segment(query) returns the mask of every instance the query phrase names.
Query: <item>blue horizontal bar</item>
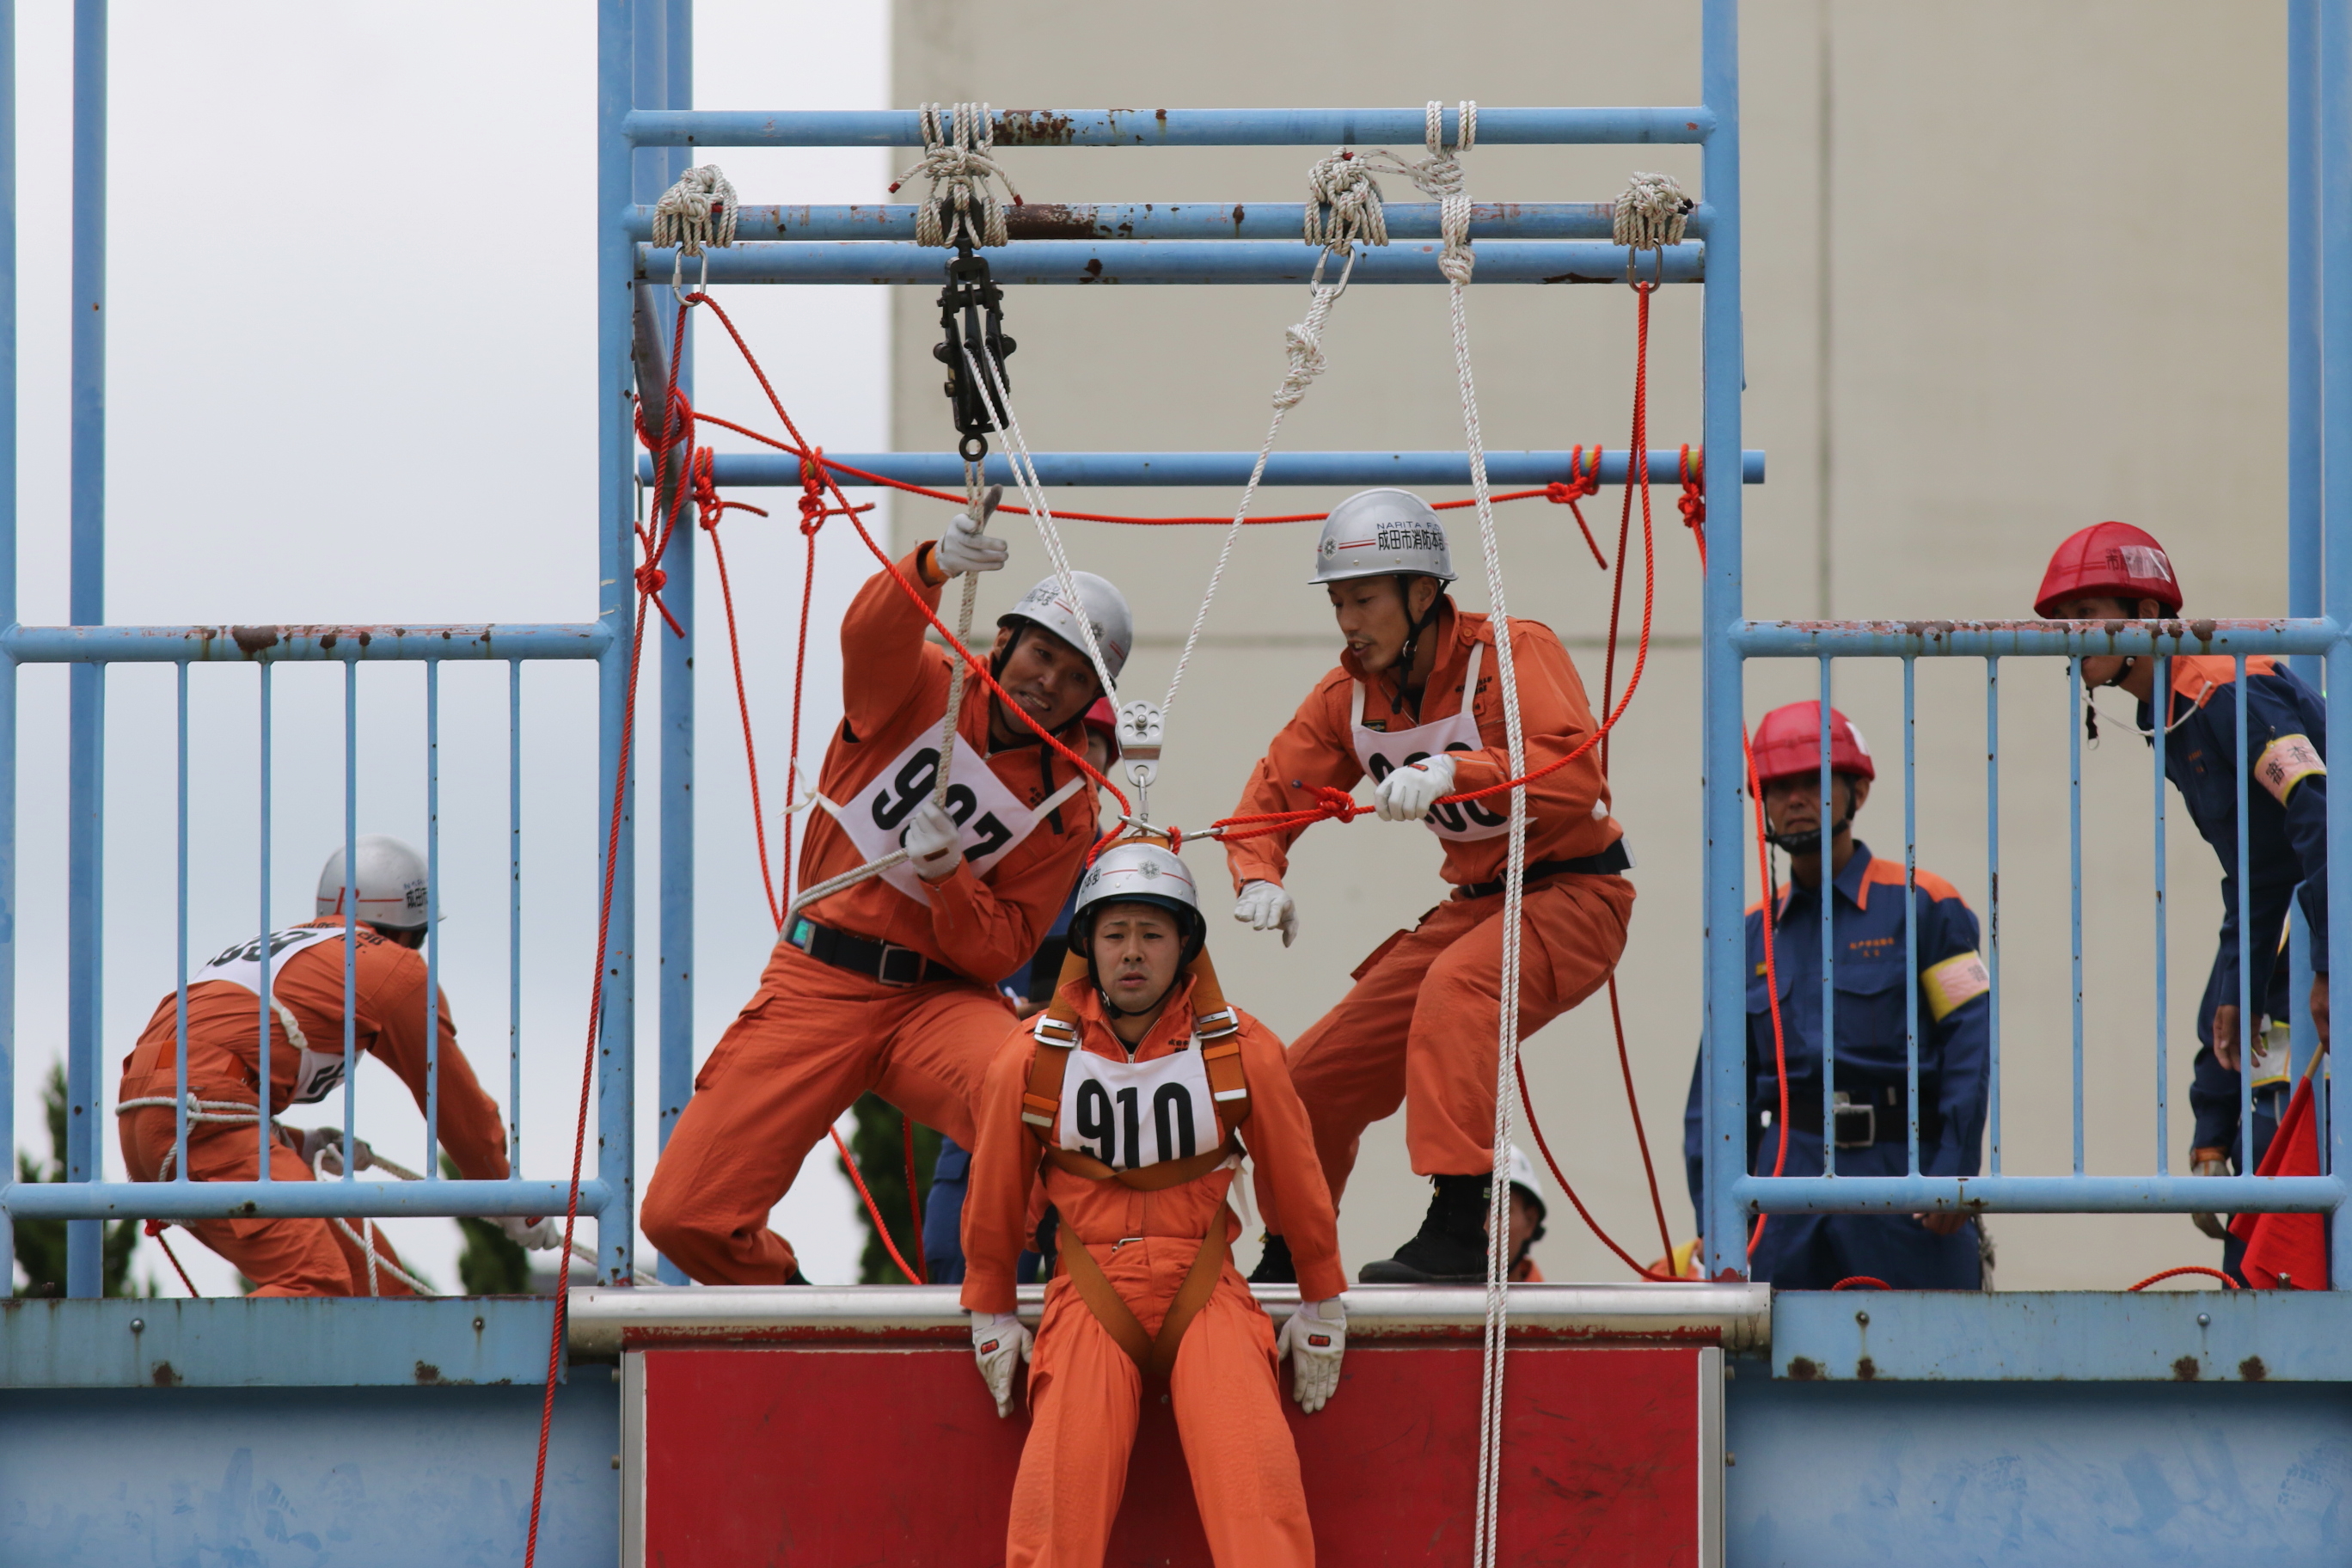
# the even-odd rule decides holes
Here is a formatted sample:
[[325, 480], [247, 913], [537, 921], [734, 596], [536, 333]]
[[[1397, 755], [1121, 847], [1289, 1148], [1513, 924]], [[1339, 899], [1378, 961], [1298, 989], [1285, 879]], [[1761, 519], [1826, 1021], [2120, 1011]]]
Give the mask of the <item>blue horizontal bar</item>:
[[2021, 1213], [2145, 1213], [2332, 1212], [2347, 1195], [2347, 1184], [2337, 1177], [2190, 1177], [1993, 1176], [1967, 1179], [1909, 1174], [1906, 1176], [1743, 1177], [1734, 1184], [1735, 1201], [1755, 1213], [1917, 1213], [1964, 1208]]
[[[1033, 454], [1040, 480], [1045, 486], [1116, 488], [1192, 486], [1232, 488], [1245, 484], [1256, 454], [1245, 452], [1140, 453], [1051, 452]], [[1271, 455], [1262, 483], [1266, 486], [1467, 486], [1470, 481], [1466, 454], [1444, 451], [1303, 451]], [[825, 453], [830, 461], [906, 483], [960, 489], [963, 482], [961, 459], [952, 453]], [[1489, 483], [1503, 489], [1544, 485], [1567, 477], [1574, 453], [1564, 451], [1488, 451], [1486, 458]], [[716, 454], [711, 474], [720, 487], [798, 487], [801, 461], [787, 454]], [[1679, 452], [1654, 447], [1648, 462], [1653, 483], [1677, 483]], [[1629, 464], [1625, 448], [1601, 457], [1599, 479], [1608, 485], [1623, 484]], [[1765, 452], [1753, 449], [1742, 454], [1745, 483], [1764, 483]], [[1000, 453], [984, 460], [988, 482], [1013, 483], [1009, 460]], [[649, 454], [639, 454], [638, 477], [646, 484], [654, 479]], [[845, 474], [844, 488], [857, 488], [862, 481]]]
[[[0, 1316], [0, 1389], [283, 1387], [306, 1391], [299, 1397], [315, 1403], [323, 1389], [372, 1385], [544, 1384], [555, 1301], [551, 1298], [277, 1298], [233, 1297], [42, 1300], [15, 1303]], [[458, 1289], [455, 1279], [432, 1281]]]
[[[1034, 202], [1005, 209], [1009, 234], [1013, 240], [1298, 240], [1303, 234], [1304, 203], [1160, 203], [1064, 204]], [[740, 241], [914, 241], [918, 207], [910, 203], [837, 205], [739, 205], [737, 237]], [[1526, 239], [1609, 240], [1612, 234], [1612, 203], [1475, 203], [1471, 209], [1471, 236], [1474, 240]], [[1384, 207], [1386, 227], [1393, 239], [1426, 239], [1439, 237], [1439, 205], [1424, 203], [1391, 203]], [[652, 238], [652, 208], [643, 204], [628, 207], [622, 221], [628, 237], [643, 243]], [[1705, 238], [1712, 211], [1703, 204], [1687, 216], [1691, 236]]]
[[[1317, 146], [1395, 143], [1418, 151], [1424, 142], [1424, 110], [1412, 109], [1220, 109], [1001, 110], [990, 116], [998, 146]], [[635, 110], [622, 117], [621, 132], [634, 146], [921, 147], [919, 115], [914, 110]], [[1705, 141], [1717, 123], [1713, 111], [1701, 106], [1633, 108], [1482, 108], [1477, 110], [1476, 145], [1696, 143]], [[1443, 110], [1444, 138], [1458, 140], [1458, 111]]]
[[2336, 623], [2327, 619], [2198, 619], [2145, 622], [2024, 620], [2013, 621], [1889, 620], [1843, 622], [1744, 622], [1731, 629], [1733, 647], [1748, 658], [2000, 656], [2200, 655], [2326, 653], [2342, 634]]
[[123, 663], [339, 661], [356, 662], [514, 659], [594, 659], [610, 643], [612, 631], [601, 623], [515, 625], [70, 626], [16, 626], [0, 633], [0, 651], [19, 663]]
[[[562, 1215], [567, 1203], [567, 1183], [546, 1181], [335, 1181], [14, 1183], [0, 1187], [0, 1210], [16, 1216], [61, 1219], [370, 1216]], [[603, 1208], [609, 1194], [602, 1180], [584, 1180], [578, 1205], [583, 1216]]]
[[[1108, 242], [1033, 240], [985, 250], [994, 280], [1006, 285], [1163, 284], [1288, 285], [1309, 282], [1323, 251], [1298, 241], [1150, 241]], [[798, 243], [742, 245], [705, 252], [712, 284], [897, 284], [938, 286], [952, 253], [943, 248], [883, 241], [810, 241]], [[1631, 249], [1604, 243], [1567, 240], [1507, 240], [1479, 244], [1474, 281], [1493, 284], [1625, 283]], [[1403, 242], [1360, 249], [1350, 281], [1363, 285], [1442, 283], [1436, 242]], [[1640, 278], [1672, 283], [1700, 282], [1704, 270], [1702, 245], [1687, 242], [1640, 259]], [[674, 250], [640, 246], [636, 247], [638, 280], [667, 282], [673, 277]], [[701, 258], [689, 258], [685, 270], [688, 282], [702, 279]], [[1336, 281], [1341, 264], [1326, 268], [1326, 281]]]

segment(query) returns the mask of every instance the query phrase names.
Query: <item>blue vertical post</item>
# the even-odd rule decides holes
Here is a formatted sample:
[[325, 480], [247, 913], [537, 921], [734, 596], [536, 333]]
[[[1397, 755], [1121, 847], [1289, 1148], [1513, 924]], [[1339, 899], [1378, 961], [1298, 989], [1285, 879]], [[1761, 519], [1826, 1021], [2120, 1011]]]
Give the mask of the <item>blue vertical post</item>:
[[439, 1029], [438, 902], [441, 887], [439, 871], [438, 772], [439, 663], [432, 660], [425, 665], [426, 718], [426, 920], [425, 947], [427, 975], [425, 998], [426, 1042], [426, 1082], [423, 1175], [428, 1180], [440, 1180], [438, 1152], [439, 1075], [438, 1067]]
[[2155, 918], [2154, 976], [2156, 1083], [2156, 1171], [2160, 1175], [2168, 1174], [2168, 942], [2166, 755], [2170, 711], [2171, 673], [2168, 657], [2156, 660], [2157, 718], [2152, 739], [2153, 900]]
[[[659, 751], [660, 849], [657, 1147], [664, 1147], [692, 1090], [694, 1029], [695, 763], [696, 531], [689, 522], [681, 528], [664, 554], [665, 602], [685, 635], [656, 634], [661, 656]], [[640, 0], [637, 12], [635, 82], [638, 103], [677, 109], [692, 107], [691, 0]], [[638, 150], [633, 170], [635, 201], [649, 206], [686, 167], [685, 149]], [[649, 291], [664, 304], [657, 313], [663, 344], [669, 344], [677, 304], [666, 291]], [[682, 344], [675, 376], [681, 390], [691, 395], [691, 342]], [[665, 1258], [657, 1268], [665, 1284], [688, 1284], [684, 1272]], [[648, 429], [665, 417], [656, 392], [646, 403]], [[656, 463], [656, 483], [669, 470]]]
[[[2317, 617], [2325, 613], [2320, 413], [2320, 225], [2315, 216], [2318, 69], [2316, 0], [2287, 0], [2287, 47], [2288, 514], [2287, 608], [2291, 617]], [[2314, 974], [2308, 929], [2298, 904], [2290, 909], [2291, 1081], [2298, 1079], [2316, 1047], [2316, 1033], [2305, 1005]], [[2324, 686], [2323, 658], [2303, 654], [2289, 660], [2294, 671], [2315, 688]]]
[[[2320, 0], [2315, 71], [2317, 90], [2317, 184], [2321, 218], [2322, 472], [2352, 476], [2352, 287], [2326, 290], [2325, 278], [2352, 279], [2352, 0]], [[2326, 485], [2322, 501], [2326, 613], [2338, 618], [2352, 615], [2352, 483]], [[2326, 686], [2330, 737], [2352, 732], [2352, 646], [2340, 634], [2327, 654]], [[2338, 1289], [2352, 1288], [2352, 1225], [2339, 1209], [2330, 1222], [2330, 1282]], [[2328, 1168], [2338, 1173], [2347, 1170], [2347, 1136], [2352, 1134], [2340, 1096], [2328, 1096]], [[2326, 864], [2330, 911], [2352, 910], [2352, 854], [2334, 852]], [[2326, 821], [2331, 846], [2352, 845], [2352, 790], [2329, 790]], [[2352, 972], [2352, 921], [2336, 917], [2328, 921], [2329, 970]]]
[[[73, 176], [70, 362], [69, 618], [74, 624], [97, 625], [104, 619], [105, 331], [108, 0], [76, 0], [73, 28]], [[103, 962], [102, 858], [104, 666], [77, 662], [69, 670], [67, 1178], [85, 1182], [98, 1179], [100, 1144], [97, 1124]], [[68, 1221], [68, 1295], [94, 1298], [102, 1293], [101, 1221]]]
[[[1744, 1171], [1748, 1128], [1742, 812], [1742, 664], [1729, 634], [1743, 614], [1740, 484], [1717, 484], [1710, 496], [1707, 564], [1703, 600], [1706, 1008], [1708, 1091], [1712, 1100], [1705, 1225], [1709, 1277], [1747, 1276], [1746, 1219], [1732, 1194]], [[1736, 0], [1705, 0], [1702, 19], [1702, 96], [1717, 120], [1703, 150], [1703, 195], [1715, 213], [1704, 298], [1704, 442], [1727, 472], [1741, 449], [1743, 362], [1740, 276], [1738, 8]]]
[[[16, 413], [15, 16], [13, 0], [0, 0], [0, 627], [16, 622]], [[15, 660], [0, 656], [0, 1179], [11, 1178], [16, 1169], [14, 1111], [16, 956], [13, 929], [16, 910], [16, 674]], [[13, 1224], [5, 1206], [0, 1206], [0, 1260], [14, 1259]]]
[[2069, 740], [2070, 950], [2073, 1173], [2076, 1177], [2084, 1174], [2084, 1010], [2083, 910], [2082, 800], [2082, 749], [2084, 724], [2080, 705], [2090, 700], [2082, 684], [2081, 658], [2070, 658], [2067, 664], [2067, 725]]
[[635, 993], [634, 822], [621, 751], [634, 656], [633, 436], [630, 404], [633, 246], [622, 216], [631, 195], [631, 151], [619, 124], [632, 106], [632, 5], [628, 0], [600, 0], [598, 37], [597, 320], [599, 616], [614, 634], [600, 659], [598, 803], [599, 876], [605, 874], [607, 813], [621, 799], [616, 853], [612, 861], [611, 938], [603, 976], [604, 1005], [598, 1026], [597, 1171], [611, 1195], [598, 1216], [599, 1273], [606, 1282], [628, 1283], [634, 1264], [633, 1120]]
[[2000, 779], [1999, 659], [1986, 658], [1987, 832], [1987, 915], [1983, 932], [1990, 981], [1989, 1020], [1990, 1174], [2000, 1175], [2002, 1153], [2000, 1021], [2001, 1017], [2001, 979], [2000, 937]]

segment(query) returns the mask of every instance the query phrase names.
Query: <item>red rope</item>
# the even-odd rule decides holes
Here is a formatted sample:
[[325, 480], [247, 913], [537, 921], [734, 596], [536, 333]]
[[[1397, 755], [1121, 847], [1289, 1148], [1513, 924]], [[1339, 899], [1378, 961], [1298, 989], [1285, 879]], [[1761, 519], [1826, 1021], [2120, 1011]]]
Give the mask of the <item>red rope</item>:
[[2221, 1270], [2201, 1266], [2185, 1266], [2167, 1269], [2148, 1277], [2127, 1288], [2130, 1292], [2137, 1292], [2153, 1284], [2170, 1278], [2191, 1275], [2208, 1277], [2221, 1281], [2227, 1289], [2234, 1290], [2241, 1288], [2236, 1280]]
[[[1610, 1250], [1643, 1279], [1671, 1280], [1671, 1273], [1658, 1273], [1642, 1264], [1610, 1237], [1582, 1203], [1554, 1157], [1534, 1112], [1522, 1061], [1515, 1061], [1522, 1106], [1528, 1112], [1529, 1130], [1553, 1177], [1588, 1228]], [[1667, 1245], [1668, 1263], [1671, 1268], [1672, 1245]]]
[[[1605, 572], [1610, 566], [1602, 554], [1581, 511], [1579, 500], [1597, 495], [1599, 488], [1598, 476], [1601, 449], [1598, 444], [1593, 447], [1591, 466], [1582, 465], [1583, 446], [1580, 443], [1571, 454], [1570, 479], [1548, 485], [1546, 494], [1551, 502], [1569, 506], [1598, 565]], [[1634, 454], [1644, 450], [1637, 445], [1629, 447], [1628, 497], [1636, 479], [1631, 468], [1637, 460], [1641, 468], [1638, 482], [1647, 488], [1647, 461], [1634, 458]]]
[[865, 1206], [877, 1234], [888, 1255], [910, 1285], [923, 1282], [908, 1266], [896, 1247], [888, 1229], [849, 1149], [836, 1129], [831, 1135], [845, 1167], [847, 1171]]
[[166, 1222], [150, 1219], [144, 1222], [143, 1231], [146, 1236], [156, 1239], [192, 1298], [202, 1295], [170, 1246], [165, 1232], [168, 1226]]
[[1832, 1291], [1840, 1291], [1851, 1289], [1870, 1289], [1884, 1291], [1893, 1289], [1881, 1279], [1868, 1276], [1853, 1276], [1840, 1280], [1832, 1287]]
[[918, 1182], [913, 1123], [902, 1109], [900, 1132], [916, 1258], [917, 1284], [928, 1281], [928, 1263], [925, 1252], [924, 1221], [925, 1215]]

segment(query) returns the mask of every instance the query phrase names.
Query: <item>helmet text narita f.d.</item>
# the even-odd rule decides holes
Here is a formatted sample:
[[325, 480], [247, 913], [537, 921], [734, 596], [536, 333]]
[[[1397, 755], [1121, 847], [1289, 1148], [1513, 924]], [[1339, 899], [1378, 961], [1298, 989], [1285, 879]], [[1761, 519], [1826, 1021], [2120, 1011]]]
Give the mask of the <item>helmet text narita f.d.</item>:
[[[350, 879], [358, 919], [372, 925], [402, 931], [422, 929], [427, 922], [428, 891], [426, 860], [413, 846], [387, 835], [362, 835], [355, 842], [355, 874]], [[324, 864], [316, 891], [316, 915], [324, 918], [343, 913], [346, 879], [343, 849], [339, 847]]]
[[1318, 542], [1313, 584], [1326, 584], [1374, 575], [1427, 575], [1445, 584], [1455, 580], [1445, 531], [1436, 512], [1420, 497], [1402, 489], [1367, 489], [1348, 498], [1328, 513]]
[[2184, 599], [2167, 552], [2154, 537], [2129, 523], [2109, 521], [2079, 531], [2062, 542], [2051, 559], [2035, 600], [2036, 615], [2052, 619], [2063, 603], [2084, 597], [2114, 597], [2134, 612], [2142, 599], [2154, 600], [2167, 616], [2179, 613]]

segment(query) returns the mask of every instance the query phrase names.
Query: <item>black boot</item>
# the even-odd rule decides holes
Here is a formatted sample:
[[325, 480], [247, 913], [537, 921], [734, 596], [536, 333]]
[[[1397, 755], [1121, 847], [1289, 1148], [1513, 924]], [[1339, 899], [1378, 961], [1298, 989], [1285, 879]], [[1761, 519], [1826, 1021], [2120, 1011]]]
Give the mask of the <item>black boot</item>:
[[1417, 1235], [1402, 1246], [1393, 1258], [1367, 1264], [1359, 1271], [1360, 1283], [1483, 1283], [1486, 1268], [1486, 1227], [1491, 1174], [1435, 1176], [1433, 1200]]
[[1296, 1268], [1286, 1238], [1278, 1235], [1268, 1235], [1264, 1237], [1264, 1247], [1259, 1262], [1247, 1279], [1250, 1284], [1297, 1284]]

